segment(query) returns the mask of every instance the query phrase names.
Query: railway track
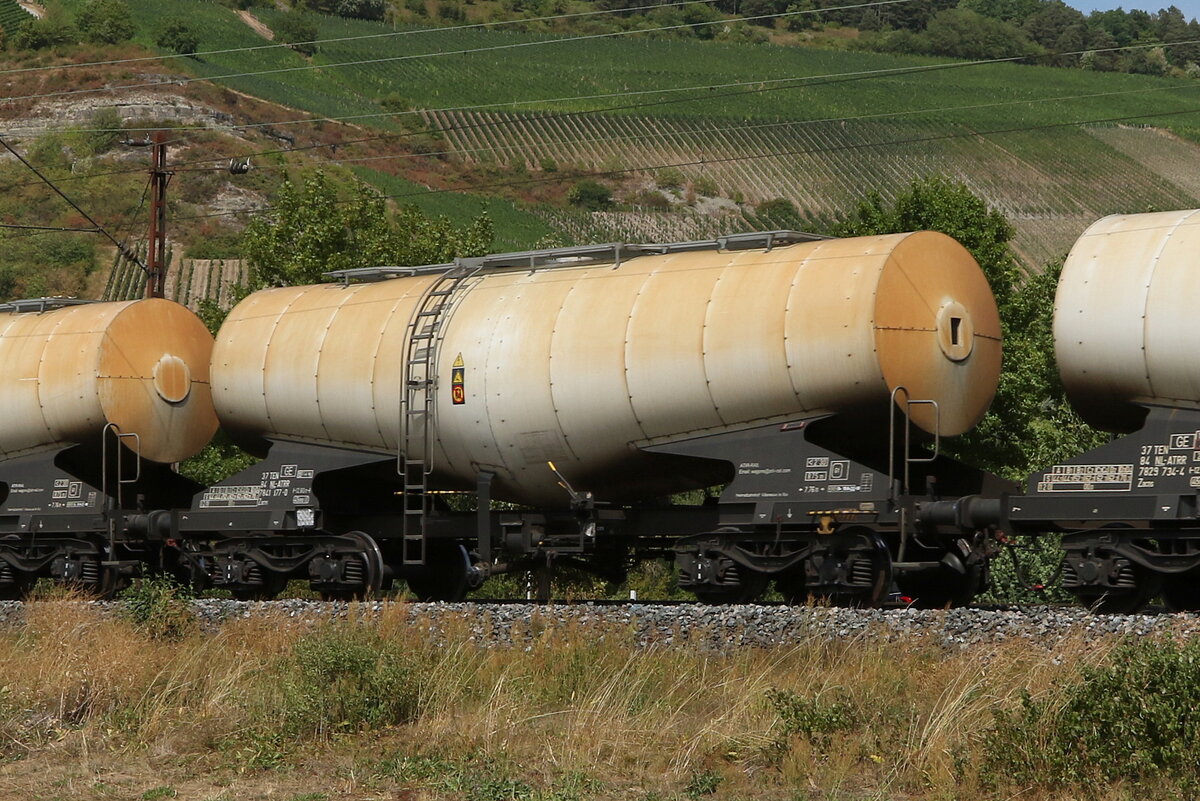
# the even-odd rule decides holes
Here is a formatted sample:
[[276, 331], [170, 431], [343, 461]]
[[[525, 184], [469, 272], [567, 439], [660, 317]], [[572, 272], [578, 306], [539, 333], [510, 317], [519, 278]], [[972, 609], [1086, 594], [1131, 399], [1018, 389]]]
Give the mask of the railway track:
[[[559, 601], [548, 603], [508, 600], [455, 603], [337, 602], [291, 599], [264, 602], [200, 599], [188, 602], [206, 629], [215, 630], [233, 621], [263, 616], [302, 625], [341, 620], [367, 621], [399, 616], [438, 641], [476, 643], [483, 646], [523, 646], [554, 638], [598, 636], [622, 638], [641, 646], [693, 645], [718, 650], [741, 647], [795, 647], [808, 643], [838, 641], [928, 642], [947, 647], [963, 647], [1015, 640], [1029, 643], [1031, 647], [1052, 647], [1070, 642], [1100, 642], [1119, 637], [1200, 636], [1200, 615], [1169, 613], [1162, 609], [1134, 615], [1094, 615], [1081, 608], [1044, 605], [1012, 607], [978, 606], [945, 610], [832, 608], [768, 604], [711, 606], [691, 602]], [[22, 626], [26, 615], [37, 608], [60, 602], [14, 602], [0, 602], [0, 629]], [[118, 611], [121, 602], [73, 601], [64, 603], [85, 604], [104, 615]]]

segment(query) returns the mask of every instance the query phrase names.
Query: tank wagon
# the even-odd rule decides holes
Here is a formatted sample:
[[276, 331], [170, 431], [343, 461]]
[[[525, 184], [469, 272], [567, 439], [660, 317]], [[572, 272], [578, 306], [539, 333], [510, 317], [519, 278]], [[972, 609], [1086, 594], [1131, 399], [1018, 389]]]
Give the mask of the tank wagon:
[[998, 524], [1016, 533], [1062, 532], [1065, 555], [1062, 572], [1064, 586], [1085, 602], [1103, 611], [1135, 611], [1159, 593], [1170, 607], [1181, 610], [1200, 610], [1200, 364], [1193, 349], [1200, 340], [1200, 317], [1194, 307], [1200, 291], [1200, 210], [1109, 216], [1091, 225], [1074, 246], [1065, 263], [1056, 296], [1054, 323], [1055, 352], [1063, 384], [1074, 406], [1089, 424], [1124, 436], [1062, 464], [1053, 465], [1030, 476], [1026, 493], [1006, 498]]
[[[422, 598], [455, 599], [490, 574], [567, 564], [617, 579], [638, 558], [674, 557], [682, 584], [707, 601], [750, 600], [773, 579], [786, 595], [871, 603], [899, 593], [936, 605], [970, 598], [985, 582], [989, 540], [978, 519], [997, 516], [999, 491], [983, 475], [936, 453], [940, 437], [966, 432], [985, 414], [997, 384], [1001, 354], [999, 319], [987, 282], [968, 252], [947, 236], [931, 232], [839, 239], [770, 231], [704, 242], [606, 245], [506, 254], [425, 267], [354, 270], [333, 274], [334, 283], [256, 291], [233, 309], [216, 339], [211, 366], [213, 404], [224, 429], [263, 461], [196, 496], [190, 506], [156, 519], [158, 537], [178, 544], [180, 565], [194, 577], [246, 597], [269, 597], [290, 577], [305, 577], [328, 598], [369, 593], [400, 577]], [[671, 495], [718, 485], [725, 489], [699, 503], [672, 502]], [[941, 498], [955, 498], [933, 523], [920, 510]]]
[[107, 303], [42, 298], [0, 305], [0, 486], [0, 597], [18, 597], [41, 575], [74, 583], [104, 593], [143, 564], [161, 555], [162, 543], [146, 541], [158, 511], [187, 505], [198, 487], [170, 469], [170, 464], [192, 456], [209, 441], [217, 426], [207, 382], [213, 337], [188, 309], [163, 299]]

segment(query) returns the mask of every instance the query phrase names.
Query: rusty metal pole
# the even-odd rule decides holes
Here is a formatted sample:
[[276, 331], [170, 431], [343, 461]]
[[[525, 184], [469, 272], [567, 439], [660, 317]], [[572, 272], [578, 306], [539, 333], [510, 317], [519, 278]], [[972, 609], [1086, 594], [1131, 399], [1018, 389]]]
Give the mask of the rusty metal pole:
[[152, 146], [150, 175], [151, 185], [151, 211], [149, 240], [146, 297], [165, 297], [166, 261], [166, 189], [170, 174], [166, 169], [166, 146], [164, 133], [160, 131], [154, 134]]

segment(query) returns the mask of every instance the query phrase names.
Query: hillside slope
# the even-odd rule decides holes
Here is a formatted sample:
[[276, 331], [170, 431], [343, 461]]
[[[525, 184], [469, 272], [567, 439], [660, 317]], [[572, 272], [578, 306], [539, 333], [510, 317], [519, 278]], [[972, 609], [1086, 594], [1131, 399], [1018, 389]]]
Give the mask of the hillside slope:
[[[181, 15], [198, 29], [201, 51], [223, 50], [165, 62], [166, 74], [205, 77], [234, 91], [205, 96], [231, 123], [283, 121], [217, 150], [223, 156], [300, 148], [302, 154], [256, 157], [256, 164], [279, 178], [296, 164], [340, 164], [392, 197], [463, 222], [486, 208], [496, 221], [499, 248], [527, 248], [556, 232], [560, 241], [685, 239], [711, 236], [777, 222], [755, 217], [755, 205], [777, 197], [793, 201], [800, 215], [778, 223], [821, 230], [873, 191], [888, 198], [918, 176], [939, 173], [961, 180], [1014, 222], [1018, 253], [1033, 268], [1062, 255], [1089, 222], [1105, 214], [1200, 205], [1200, 181], [1192, 167], [1200, 153], [1200, 81], [1004, 64], [959, 65], [933, 59], [824, 49], [632, 37], [576, 39], [505, 30], [414, 29], [336, 17], [316, 17], [320, 38], [361, 37], [322, 44], [311, 58], [286, 48], [263, 48], [283, 11], [254, 7], [252, 16], [206, 0], [145, 0], [138, 5], [136, 41], [153, 49], [154, 32], [167, 18]], [[567, 188], [591, 174], [616, 190], [617, 208], [587, 212], [565, 203]], [[158, 73], [116, 70], [88, 80], [115, 88], [91, 102], [116, 104], [126, 119], [144, 119], [146, 111], [130, 112], [122, 86], [157, 79]], [[26, 114], [58, 119], [65, 112], [58, 99], [31, 104]], [[224, 196], [216, 190], [187, 197], [193, 217]], [[287, 119], [312, 114], [347, 121], [288, 128]], [[243, 100], [249, 95], [272, 103], [270, 114]], [[209, 146], [198, 140], [187, 153], [195, 159]]]

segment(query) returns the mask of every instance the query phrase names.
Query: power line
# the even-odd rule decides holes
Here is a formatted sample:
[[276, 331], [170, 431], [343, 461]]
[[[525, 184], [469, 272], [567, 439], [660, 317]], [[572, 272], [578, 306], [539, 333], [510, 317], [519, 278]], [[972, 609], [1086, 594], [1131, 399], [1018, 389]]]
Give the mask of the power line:
[[86, 228], [55, 226], [30, 225], [6, 223], [0, 223], [0, 228], [9, 229], [28, 230], [42, 232], [70, 232], [99, 233], [99, 229], [95, 228]]
[[871, 0], [867, 2], [822, 9], [790, 11], [746, 17], [689, 23], [632, 30], [543, 39], [482, 47], [356, 60], [326, 64], [313, 64], [210, 76], [169, 79], [117, 86], [67, 90], [29, 95], [0, 98], [0, 102], [8, 102], [69, 96], [101, 92], [111, 92], [171, 85], [183, 86], [200, 81], [213, 81], [346, 67], [398, 62], [427, 58], [467, 55], [632, 35], [746, 22], [844, 10], [883, 6], [909, 2], [914, 0]]
[[[815, 155], [825, 153], [923, 143], [973, 137], [987, 137], [1005, 134], [1040, 131], [1087, 125], [1129, 121], [1164, 116], [1175, 116], [1200, 113], [1200, 108], [1083, 120], [1028, 126], [1019, 126], [983, 131], [939, 134], [880, 142], [870, 142], [712, 158], [703, 158], [687, 161], [647, 165], [611, 170], [589, 171], [567, 175], [494, 182], [459, 188], [427, 189], [422, 191], [376, 195], [381, 199], [406, 199], [438, 194], [471, 192], [488, 189], [544, 184], [578, 179], [582, 177], [593, 178], [610, 177], [670, 168], [692, 167], [793, 156]], [[249, 213], [258, 214], [271, 211], [273, 206], [263, 208], [178, 217], [177, 221], [234, 216]], [[335, 200], [339, 204], [349, 203], [353, 200]]]
[[121, 253], [125, 255], [144, 270], [147, 269], [124, 244], [116, 239], [47, 177], [10, 145], [4, 138], [0, 136], [0, 144], [9, 152], [36, 175], [77, 212], [95, 228], [92, 232], [101, 234], [115, 245]]

